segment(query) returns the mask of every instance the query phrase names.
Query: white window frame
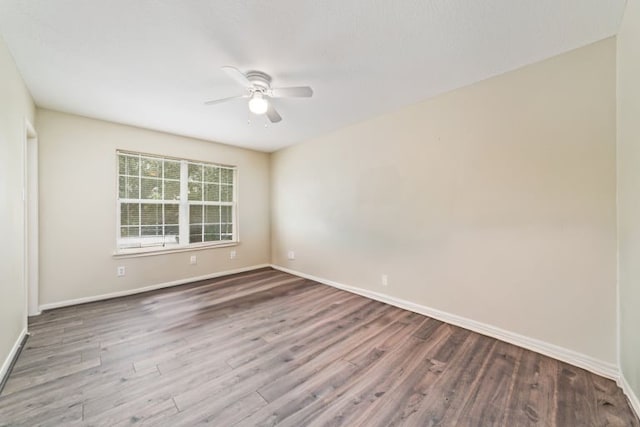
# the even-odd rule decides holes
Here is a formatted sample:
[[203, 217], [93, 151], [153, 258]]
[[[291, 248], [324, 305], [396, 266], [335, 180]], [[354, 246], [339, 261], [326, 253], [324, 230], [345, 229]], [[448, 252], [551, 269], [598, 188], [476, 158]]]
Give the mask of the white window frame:
[[[218, 247], [233, 246], [239, 244], [238, 209], [238, 170], [237, 166], [223, 164], [200, 160], [187, 159], [183, 158], [118, 149], [115, 156], [116, 182], [116, 213], [115, 248], [114, 255], [126, 256], [131, 255], [150, 255], [162, 253], [188, 251]], [[119, 186], [119, 158], [120, 154], [139, 156], [154, 159], [163, 159], [180, 162], [180, 198], [177, 203], [179, 207], [179, 243], [166, 246], [161, 244], [142, 245], [138, 247], [120, 247], [119, 243], [121, 238], [121, 203], [170, 204], [165, 200], [143, 199], [120, 199]], [[233, 175], [232, 194], [232, 202], [190, 201], [188, 195], [188, 166], [191, 163], [208, 165], [232, 170]], [[190, 234], [189, 211], [189, 205], [231, 206], [232, 232], [231, 240], [212, 241], [206, 242], [189, 243]]]

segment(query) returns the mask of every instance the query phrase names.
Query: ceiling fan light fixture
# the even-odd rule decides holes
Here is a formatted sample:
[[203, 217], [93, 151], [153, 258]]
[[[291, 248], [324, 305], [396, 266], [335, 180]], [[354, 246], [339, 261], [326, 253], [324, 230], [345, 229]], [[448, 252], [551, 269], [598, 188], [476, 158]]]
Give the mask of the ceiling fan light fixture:
[[312, 88], [308, 86], [289, 87], [271, 88], [271, 77], [267, 74], [263, 72], [254, 70], [244, 73], [232, 66], [225, 66], [221, 69], [238, 83], [246, 89], [243, 95], [205, 101], [204, 105], [213, 105], [237, 99], [245, 99], [249, 98], [248, 107], [250, 112], [257, 115], [266, 115], [267, 119], [272, 123], [278, 123], [283, 120], [274, 105], [270, 104], [270, 100], [274, 98], [309, 98], [313, 96], [313, 92]]
[[268, 100], [264, 98], [263, 94], [259, 92], [255, 92], [249, 101], [249, 110], [253, 113], [257, 115], [261, 115], [266, 113], [268, 109], [269, 105]]

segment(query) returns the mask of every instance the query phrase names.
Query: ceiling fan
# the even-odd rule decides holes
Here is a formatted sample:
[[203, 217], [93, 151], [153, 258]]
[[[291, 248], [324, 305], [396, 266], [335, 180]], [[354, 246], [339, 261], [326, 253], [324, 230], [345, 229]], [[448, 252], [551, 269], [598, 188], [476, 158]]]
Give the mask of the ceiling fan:
[[268, 74], [258, 71], [249, 71], [245, 74], [236, 68], [231, 66], [225, 66], [221, 69], [226, 72], [229, 76], [246, 88], [246, 93], [236, 96], [221, 99], [206, 101], [204, 105], [212, 105], [236, 99], [245, 98], [249, 98], [248, 105], [250, 111], [255, 114], [260, 115], [265, 114], [272, 123], [280, 122], [282, 118], [270, 101], [271, 98], [277, 98], [300, 97], [307, 98], [312, 96], [313, 92], [312, 88], [308, 86], [277, 88], [271, 88], [271, 78]]

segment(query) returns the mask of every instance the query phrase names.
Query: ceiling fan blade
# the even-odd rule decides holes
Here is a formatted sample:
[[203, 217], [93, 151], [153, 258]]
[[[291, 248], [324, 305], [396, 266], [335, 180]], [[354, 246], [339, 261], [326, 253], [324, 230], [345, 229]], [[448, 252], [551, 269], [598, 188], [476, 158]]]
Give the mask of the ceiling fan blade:
[[269, 119], [272, 123], [276, 123], [281, 121], [283, 119], [282, 118], [275, 108], [272, 103], [269, 103], [268, 110], [267, 108], [266, 114]]
[[214, 100], [210, 100], [203, 103], [206, 105], [213, 105], [229, 101], [236, 99], [247, 98], [250, 96], [248, 95], [238, 95], [240, 96], [236, 96], [219, 99]]
[[270, 93], [271, 97], [277, 97], [275, 98], [286, 97], [310, 97], [313, 95], [313, 91], [311, 87], [307, 86], [300, 87], [295, 87], [275, 88], [271, 89]]
[[252, 84], [246, 76], [246, 75], [236, 68], [232, 66], [222, 66], [222, 70], [226, 72], [226, 74], [244, 87], [252, 87]]

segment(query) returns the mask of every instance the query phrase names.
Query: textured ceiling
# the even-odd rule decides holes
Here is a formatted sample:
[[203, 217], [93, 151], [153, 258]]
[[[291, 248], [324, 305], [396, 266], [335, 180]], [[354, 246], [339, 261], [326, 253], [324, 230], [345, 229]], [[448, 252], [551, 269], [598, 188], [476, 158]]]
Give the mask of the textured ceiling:
[[[485, 78], [612, 36], [618, 30], [626, 0], [397, 0], [268, 0], [135, 0], [0, 0], [0, 30], [38, 106], [266, 151], [271, 151]], [[311, 85], [315, 92], [313, 99], [279, 99], [274, 101], [284, 120], [268, 126], [264, 116], [250, 116], [244, 99], [213, 106], [203, 106], [204, 100], [241, 94], [243, 90], [219, 68], [230, 64], [244, 71], [256, 69], [272, 74], [274, 86]]]

